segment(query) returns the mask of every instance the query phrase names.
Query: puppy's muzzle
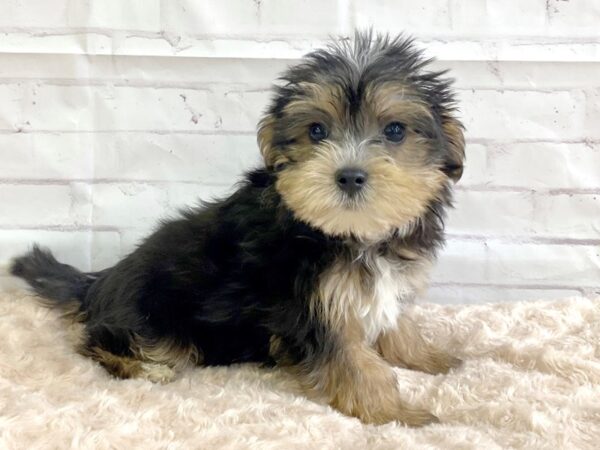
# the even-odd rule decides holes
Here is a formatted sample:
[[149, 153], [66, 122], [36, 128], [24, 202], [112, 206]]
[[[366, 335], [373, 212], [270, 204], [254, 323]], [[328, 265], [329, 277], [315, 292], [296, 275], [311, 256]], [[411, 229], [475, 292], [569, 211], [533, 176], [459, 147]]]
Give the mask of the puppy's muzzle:
[[342, 168], [335, 173], [335, 180], [337, 185], [341, 191], [351, 196], [356, 194], [364, 188], [367, 182], [368, 174], [364, 170], [357, 168]]

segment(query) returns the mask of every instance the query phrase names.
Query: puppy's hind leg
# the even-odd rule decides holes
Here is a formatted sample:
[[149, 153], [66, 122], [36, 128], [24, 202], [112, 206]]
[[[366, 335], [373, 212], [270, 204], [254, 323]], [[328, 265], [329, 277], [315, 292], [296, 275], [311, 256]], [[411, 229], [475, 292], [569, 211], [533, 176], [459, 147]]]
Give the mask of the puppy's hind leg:
[[91, 335], [85, 344], [80, 347], [79, 351], [84, 355], [92, 358], [105, 368], [110, 374], [118, 378], [139, 378], [158, 383], [167, 383], [173, 380], [180, 371], [189, 364], [197, 364], [199, 360], [198, 352], [194, 346], [190, 345], [186, 346], [177, 344], [174, 340], [165, 338], [151, 341], [137, 336], [126, 336], [127, 342], [125, 346], [122, 337], [118, 345], [115, 345], [114, 335], [110, 342], [102, 341]]
[[176, 372], [165, 364], [149, 363], [131, 356], [119, 355], [95, 346], [96, 347], [87, 348], [82, 352], [85, 356], [89, 356], [96, 361], [112, 375], [118, 378], [128, 379], [129, 378], [140, 378], [159, 383], [168, 383], [174, 379]]
[[202, 356], [197, 347], [191, 344], [183, 344], [171, 338], [164, 338], [148, 340], [136, 335], [133, 340], [134, 342], [133, 352], [142, 362], [143, 369], [151, 375], [146, 378], [155, 381], [150, 377], [159, 376], [162, 371], [166, 372], [171, 371], [174, 375], [190, 365], [196, 365], [202, 363]]

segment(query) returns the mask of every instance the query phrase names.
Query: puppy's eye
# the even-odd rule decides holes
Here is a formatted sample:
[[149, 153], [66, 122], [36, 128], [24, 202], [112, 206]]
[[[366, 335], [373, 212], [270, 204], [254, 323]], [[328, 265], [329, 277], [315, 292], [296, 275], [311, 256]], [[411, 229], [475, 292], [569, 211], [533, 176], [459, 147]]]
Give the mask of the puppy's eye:
[[312, 140], [316, 142], [323, 140], [327, 138], [328, 134], [327, 130], [323, 124], [318, 123], [314, 123], [309, 126], [309, 135]]
[[399, 122], [392, 122], [386, 125], [383, 132], [387, 140], [396, 143], [402, 142], [405, 137], [406, 133], [406, 129], [405, 125]]

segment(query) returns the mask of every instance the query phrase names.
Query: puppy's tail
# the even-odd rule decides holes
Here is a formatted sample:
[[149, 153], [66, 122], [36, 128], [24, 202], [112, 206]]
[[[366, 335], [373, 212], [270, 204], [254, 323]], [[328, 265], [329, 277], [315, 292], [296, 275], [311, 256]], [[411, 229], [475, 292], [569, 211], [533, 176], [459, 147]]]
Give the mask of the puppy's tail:
[[42, 297], [48, 305], [70, 310], [75, 304], [80, 306], [90, 286], [97, 278], [97, 274], [86, 274], [69, 265], [63, 264], [56, 260], [50, 251], [34, 245], [33, 249], [28, 253], [13, 260], [9, 269], [11, 274], [24, 279], [38, 295]]

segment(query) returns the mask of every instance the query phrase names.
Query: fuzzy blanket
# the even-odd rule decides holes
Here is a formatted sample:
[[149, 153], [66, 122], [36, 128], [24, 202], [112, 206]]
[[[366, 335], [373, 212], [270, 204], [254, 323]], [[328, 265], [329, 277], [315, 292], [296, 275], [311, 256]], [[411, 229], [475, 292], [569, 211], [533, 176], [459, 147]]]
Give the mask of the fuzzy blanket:
[[111, 379], [97, 364], [76, 354], [70, 345], [68, 328], [55, 312], [40, 307], [27, 294], [0, 294], [0, 448], [5, 449], [207, 449], [215, 448], [292, 449], [387, 449], [442, 448], [446, 449], [543, 448], [563, 449], [600, 448], [600, 299], [571, 298], [558, 301], [465, 306], [419, 305], [408, 313], [422, 326], [425, 336], [465, 360], [464, 366], [443, 377], [397, 369], [400, 387], [407, 399], [436, 413], [442, 423], [414, 430], [394, 423], [381, 426], [364, 425], [329, 408], [301, 397], [295, 380], [282, 371], [248, 365], [225, 368], [191, 368], [172, 384], [156, 385], [146, 381]]

